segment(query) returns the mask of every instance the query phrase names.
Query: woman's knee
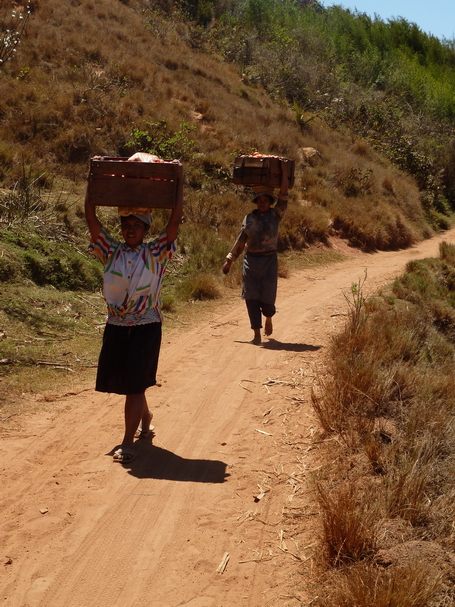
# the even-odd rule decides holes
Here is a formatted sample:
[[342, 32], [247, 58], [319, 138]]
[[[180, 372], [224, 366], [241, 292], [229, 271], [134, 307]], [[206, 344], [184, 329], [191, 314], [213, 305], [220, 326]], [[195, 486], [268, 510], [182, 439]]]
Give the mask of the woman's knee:
[[262, 313], [265, 317], [269, 317], [269, 318], [274, 316], [276, 312], [276, 308], [274, 304], [268, 304], [261, 302], [261, 309]]

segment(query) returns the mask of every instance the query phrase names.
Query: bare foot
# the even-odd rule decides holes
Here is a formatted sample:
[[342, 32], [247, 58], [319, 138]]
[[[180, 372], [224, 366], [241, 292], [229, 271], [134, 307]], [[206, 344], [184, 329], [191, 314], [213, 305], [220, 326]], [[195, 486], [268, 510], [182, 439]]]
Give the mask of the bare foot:
[[261, 334], [260, 329], [255, 329], [254, 332], [254, 337], [251, 343], [255, 344], [253, 345], [257, 345], [261, 344]]
[[271, 335], [273, 331], [272, 318], [270, 317], [266, 317], [264, 330], [264, 334], [267, 336]]

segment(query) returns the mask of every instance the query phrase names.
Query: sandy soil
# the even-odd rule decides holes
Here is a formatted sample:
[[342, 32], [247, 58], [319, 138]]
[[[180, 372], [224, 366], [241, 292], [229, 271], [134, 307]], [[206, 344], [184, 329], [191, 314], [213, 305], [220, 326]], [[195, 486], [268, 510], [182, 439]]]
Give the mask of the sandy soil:
[[346, 261], [315, 270], [302, 271], [280, 281], [274, 334], [260, 346], [253, 346], [243, 301], [237, 299], [197, 327], [171, 335], [163, 343], [158, 386], [147, 391], [157, 433], [152, 442], [142, 440], [137, 443], [138, 458], [127, 467], [113, 462], [111, 455], [122, 435], [122, 397], [95, 393], [90, 387], [60, 397], [45, 410], [22, 418], [19, 430], [10, 431], [1, 441], [0, 454], [2, 477], [0, 532], [1, 556], [0, 599], [6, 607], [297, 607], [310, 599], [318, 512], [308, 481], [310, 474], [320, 463], [318, 445], [311, 442], [317, 428], [309, 396], [317, 368], [321, 368], [331, 335], [341, 327], [347, 312], [345, 293], [368, 272], [363, 290], [366, 295], [394, 279], [411, 259], [437, 256], [440, 241], [455, 243], [455, 230], [408, 250], [367, 255], [354, 251], [337, 241], [333, 246], [350, 257]]

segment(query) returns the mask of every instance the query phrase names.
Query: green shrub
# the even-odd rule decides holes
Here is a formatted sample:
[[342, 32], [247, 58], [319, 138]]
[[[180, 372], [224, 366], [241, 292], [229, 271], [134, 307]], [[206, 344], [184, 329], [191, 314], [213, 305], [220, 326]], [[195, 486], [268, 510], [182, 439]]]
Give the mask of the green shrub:
[[92, 257], [79, 253], [72, 245], [65, 243], [55, 243], [39, 236], [31, 229], [20, 228], [8, 232], [0, 231], [0, 246], [5, 253], [0, 260], [0, 281], [5, 282], [17, 282], [26, 279], [31, 280], [38, 285], [50, 285], [61, 290], [78, 290], [83, 289], [93, 291], [100, 288], [102, 284], [102, 266]]
[[146, 123], [146, 130], [140, 130], [134, 127], [131, 133], [131, 140], [125, 145], [132, 149], [131, 153], [140, 151], [156, 155], [161, 158], [170, 160], [174, 159], [187, 160], [192, 157], [195, 147], [195, 141], [188, 136], [196, 128], [185, 122], [181, 122], [180, 130], [170, 133], [168, 130], [167, 122], [163, 119], [156, 123], [150, 122]]
[[193, 300], [197, 300], [201, 301], [206, 300], [212, 300], [221, 297], [221, 293], [217, 282], [215, 278], [212, 274], [200, 273], [195, 274], [191, 274], [181, 279], [177, 284], [175, 288], [175, 292], [179, 298], [185, 301]]

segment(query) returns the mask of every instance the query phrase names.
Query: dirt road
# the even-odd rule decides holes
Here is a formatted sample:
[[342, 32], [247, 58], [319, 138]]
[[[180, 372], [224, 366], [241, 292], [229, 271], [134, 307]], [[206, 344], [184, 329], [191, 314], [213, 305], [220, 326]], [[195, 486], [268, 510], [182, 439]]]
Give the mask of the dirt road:
[[365, 255], [335, 244], [350, 256], [346, 261], [316, 270], [301, 271], [280, 282], [273, 338], [258, 347], [249, 343], [251, 336], [243, 301], [237, 300], [195, 328], [177, 333], [164, 340], [159, 371], [160, 386], [147, 391], [156, 429], [154, 442], [138, 441], [138, 458], [127, 467], [113, 462], [111, 455], [122, 435], [122, 397], [97, 394], [90, 388], [62, 397], [38, 413], [22, 418], [20, 429], [9, 432], [1, 441], [0, 456], [2, 475], [0, 534], [1, 552], [0, 599], [6, 607], [295, 607], [309, 598], [317, 512], [307, 479], [311, 470], [318, 466], [318, 448], [310, 442], [317, 427], [308, 397], [315, 371], [322, 363], [330, 335], [342, 325], [347, 309], [344, 293], [368, 271], [363, 291], [368, 294], [400, 274], [410, 259], [437, 256], [440, 241], [455, 243], [455, 230], [409, 250]]

